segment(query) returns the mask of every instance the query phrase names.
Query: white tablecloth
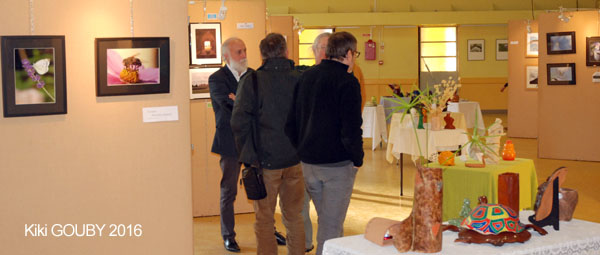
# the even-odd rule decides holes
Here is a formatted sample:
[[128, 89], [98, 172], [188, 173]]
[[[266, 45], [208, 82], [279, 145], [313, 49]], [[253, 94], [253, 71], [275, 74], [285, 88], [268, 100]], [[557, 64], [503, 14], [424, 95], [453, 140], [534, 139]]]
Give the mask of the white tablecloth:
[[382, 105], [378, 105], [377, 107], [369, 106], [365, 106], [362, 113], [363, 123], [362, 127], [363, 131], [363, 138], [372, 138], [372, 150], [375, 150], [377, 146], [381, 143], [382, 139], [387, 142], [387, 127], [385, 119], [384, 109]]
[[[531, 239], [523, 244], [519, 243], [512, 243], [497, 247], [490, 244], [475, 244], [457, 243], [453, 241], [458, 237], [456, 232], [445, 231], [443, 234], [443, 241], [442, 250], [439, 254], [457, 254], [461, 255], [466, 254], [510, 254], [514, 255], [529, 254], [549, 255], [596, 254], [600, 254], [600, 224], [581, 220], [575, 219], [569, 222], [560, 221], [560, 231], [555, 231], [550, 225], [544, 228], [548, 233], [545, 237], [532, 230], [527, 230], [532, 233]], [[364, 235], [357, 235], [333, 239], [324, 242], [323, 255], [369, 255], [400, 254], [393, 245], [382, 247], [364, 239]], [[521, 211], [520, 216], [521, 222], [525, 224], [528, 223], [527, 217], [532, 214], [532, 211]], [[407, 252], [402, 254], [423, 254], [421, 253]]]
[[459, 112], [464, 113], [467, 125], [467, 128], [474, 128], [475, 124], [475, 117], [477, 114], [477, 125], [479, 130], [486, 130], [483, 119], [479, 103], [471, 101], [462, 101], [457, 103], [451, 102], [448, 105], [447, 109], [451, 112]]
[[[409, 154], [414, 156], [425, 155], [429, 158], [432, 154], [436, 154], [438, 151], [449, 150], [456, 150], [459, 146], [464, 144], [468, 141], [468, 137], [463, 129], [444, 130], [436, 131], [427, 131], [423, 129], [417, 129], [419, 140], [418, 144], [410, 119], [410, 115], [405, 115], [405, 119], [401, 121], [402, 114], [398, 113], [392, 116], [392, 120], [390, 128], [390, 134], [386, 154], [386, 158], [391, 164], [394, 158], [399, 158], [401, 153]], [[418, 149], [420, 144], [421, 151]]]

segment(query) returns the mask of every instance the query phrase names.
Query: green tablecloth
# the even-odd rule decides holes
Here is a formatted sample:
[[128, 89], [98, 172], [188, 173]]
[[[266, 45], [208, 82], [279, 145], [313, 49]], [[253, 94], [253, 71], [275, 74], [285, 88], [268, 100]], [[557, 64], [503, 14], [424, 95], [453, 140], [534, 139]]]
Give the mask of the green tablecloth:
[[534, 203], [538, 185], [536, 172], [533, 160], [517, 158], [515, 161], [506, 161], [500, 160], [499, 164], [495, 165], [488, 165], [484, 168], [475, 168], [465, 167], [463, 162], [457, 158], [455, 162], [455, 166], [441, 166], [437, 163], [428, 165], [431, 167], [441, 167], [443, 170], [443, 221], [458, 217], [464, 198], [468, 198], [471, 202], [471, 209], [477, 205], [479, 196], [483, 195], [487, 196], [489, 203], [498, 203], [498, 175], [507, 172], [519, 173], [519, 198], [520, 210], [528, 209], [532, 209]]

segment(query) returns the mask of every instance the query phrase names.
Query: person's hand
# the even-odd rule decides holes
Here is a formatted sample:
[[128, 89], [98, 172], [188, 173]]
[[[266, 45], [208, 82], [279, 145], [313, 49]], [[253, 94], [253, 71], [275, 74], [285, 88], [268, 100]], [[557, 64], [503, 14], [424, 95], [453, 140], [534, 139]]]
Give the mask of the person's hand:
[[235, 101], [236, 96], [232, 93], [231, 92], [228, 96], [231, 100]]

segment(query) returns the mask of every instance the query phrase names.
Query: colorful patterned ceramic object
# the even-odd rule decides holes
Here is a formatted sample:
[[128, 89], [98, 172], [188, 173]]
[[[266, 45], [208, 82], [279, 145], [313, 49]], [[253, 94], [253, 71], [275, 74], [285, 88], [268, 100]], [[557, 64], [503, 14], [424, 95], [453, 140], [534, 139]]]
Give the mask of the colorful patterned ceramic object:
[[484, 235], [496, 235], [503, 232], [521, 233], [525, 228], [525, 227], [519, 220], [518, 216], [512, 209], [500, 204], [480, 204], [473, 210], [467, 218], [465, 218], [461, 224], [461, 228], [473, 230]]

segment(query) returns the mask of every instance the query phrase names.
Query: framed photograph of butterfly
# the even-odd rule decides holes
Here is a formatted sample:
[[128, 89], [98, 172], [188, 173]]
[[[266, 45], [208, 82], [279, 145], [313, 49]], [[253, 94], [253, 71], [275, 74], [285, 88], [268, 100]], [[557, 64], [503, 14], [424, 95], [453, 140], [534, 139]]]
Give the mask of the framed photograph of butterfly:
[[65, 51], [65, 36], [1, 36], [2, 87], [4, 117], [14, 117], [59, 114], [67, 114], [66, 74]]
[[127, 38], [96, 38], [95, 42], [96, 50], [96, 80], [97, 96], [111, 96], [145, 94], [166, 93], [170, 93], [170, 87], [169, 83], [170, 79], [169, 41], [169, 37], [129, 37]]

